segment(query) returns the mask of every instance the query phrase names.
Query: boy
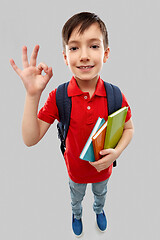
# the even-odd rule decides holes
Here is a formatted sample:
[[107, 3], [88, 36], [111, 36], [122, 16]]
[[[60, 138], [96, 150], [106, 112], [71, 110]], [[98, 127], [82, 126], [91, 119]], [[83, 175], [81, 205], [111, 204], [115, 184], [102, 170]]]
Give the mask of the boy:
[[[71, 202], [73, 215], [72, 220], [72, 229], [76, 236], [81, 236], [83, 230], [82, 219], [82, 201], [85, 194], [87, 183], [92, 183], [92, 189], [94, 196], [94, 201], [93, 208], [96, 214], [97, 227], [102, 231], [105, 231], [107, 226], [107, 220], [103, 209], [105, 202], [107, 190], [107, 183], [112, 171], [113, 162], [117, 159], [132, 139], [133, 133], [133, 124], [131, 118], [131, 111], [124, 94], [123, 97], [122, 106], [128, 106], [128, 111], [123, 134], [121, 139], [115, 149], [102, 150], [100, 153], [102, 157], [99, 161], [93, 162], [82, 161], [79, 156], [96, 122], [98, 117], [103, 117], [106, 121], [108, 117], [107, 106], [107, 98], [103, 80], [100, 78], [99, 73], [103, 65], [108, 59], [110, 50], [108, 44], [108, 36], [106, 26], [98, 16], [93, 13], [86, 12], [82, 12], [71, 17], [65, 24], [62, 31], [63, 47], [63, 54], [66, 65], [69, 67], [73, 75], [68, 86], [68, 95], [72, 100], [72, 109], [70, 119], [70, 124], [66, 140], [66, 149], [64, 156], [69, 176], [69, 183], [71, 195]], [[22, 133], [24, 142], [27, 146], [31, 146], [39, 142], [56, 118], [59, 122], [59, 115], [56, 103], [56, 89], [50, 93], [48, 98], [44, 106], [39, 112], [37, 116], [39, 102], [41, 95], [52, 75], [52, 68], [47, 66], [45, 63], [40, 63], [36, 68], [36, 62], [39, 46], [36, 44], [29, 64], [27, 54], [27, 49], [24, 45], [22, 52], [23, 71], [18, 68], [11, 58], [10, 62], [13, 68], [21, 78], [26, 89], [26, 96], [22, 126]], [[41, 75], [43, 69], [46, 74], [45, 76]]]

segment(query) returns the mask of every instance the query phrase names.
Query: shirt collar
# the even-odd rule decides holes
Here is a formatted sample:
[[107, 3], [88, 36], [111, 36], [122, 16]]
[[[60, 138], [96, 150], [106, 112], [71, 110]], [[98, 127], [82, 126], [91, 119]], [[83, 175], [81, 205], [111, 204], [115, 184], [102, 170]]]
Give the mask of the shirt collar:
[[[73, 76], [70, 81], [68, 87], [68, 96], [71, 97], [75, 96], [82, 95], [85, 93], [83, 92], [82, 92], [78, 86], [78, 85], [75, 78], [73, 77], [75, 76]], [[94, 95], [101, 96], [106, 96], [106, 93], [104, 85], [104, 81], [99, 77]]]

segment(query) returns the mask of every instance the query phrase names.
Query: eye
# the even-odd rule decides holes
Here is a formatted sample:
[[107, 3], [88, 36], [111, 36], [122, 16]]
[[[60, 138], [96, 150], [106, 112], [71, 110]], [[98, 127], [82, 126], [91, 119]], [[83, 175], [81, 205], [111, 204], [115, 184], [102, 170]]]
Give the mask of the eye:
[[75, 51], [79, 48], [77, 47], [72, 47], [68, 50], [73, 51]]
[[99, 48], [99, 45], [92, 45], [91, 48], [95, 49]]

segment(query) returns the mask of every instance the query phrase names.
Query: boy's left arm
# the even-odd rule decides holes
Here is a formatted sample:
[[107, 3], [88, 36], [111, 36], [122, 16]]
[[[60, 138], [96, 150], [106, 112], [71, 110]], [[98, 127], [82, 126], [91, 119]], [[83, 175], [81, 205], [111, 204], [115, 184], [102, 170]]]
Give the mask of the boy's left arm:
[[115, 148], [116, 149], [105, 149], [101, 151], [100, 150], [100, 154], [104, 156], [104, 157], [99, 160], [94, 162], [90, 162], [90, 164], [96, 168], [99, 173], [101, 171], [108, 168], [121, 154], [126, 147], [127, 147], [131, 140], [133, 136], [134, 130], [134, 128], [132, 120], [131, 119], [127, 121], [124, 126], [124, 130], [121, 138], [118, 144]]

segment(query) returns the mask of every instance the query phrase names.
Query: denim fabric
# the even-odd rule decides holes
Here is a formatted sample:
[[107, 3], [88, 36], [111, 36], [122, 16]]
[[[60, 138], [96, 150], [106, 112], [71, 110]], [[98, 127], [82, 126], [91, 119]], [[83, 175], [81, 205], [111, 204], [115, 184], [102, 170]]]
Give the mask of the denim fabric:
[[[70, 179], [69, 178], [69, 183], [71, 198], [72, 213], [74, 214], [76, 219], [80, 219], [82, 216], [82, 201], [85, 195], [87, 184], [79, 184], [74, 182]], [[98, 214], [101, 213], [103, 209], [105, 203], [107, 191], [107, 184], [109, 179], [106, 180], [101, 182], [96, 183], [92, 183], [92, 191], [94, 195], [94, 198], [93, 209], [97, 215]]]

